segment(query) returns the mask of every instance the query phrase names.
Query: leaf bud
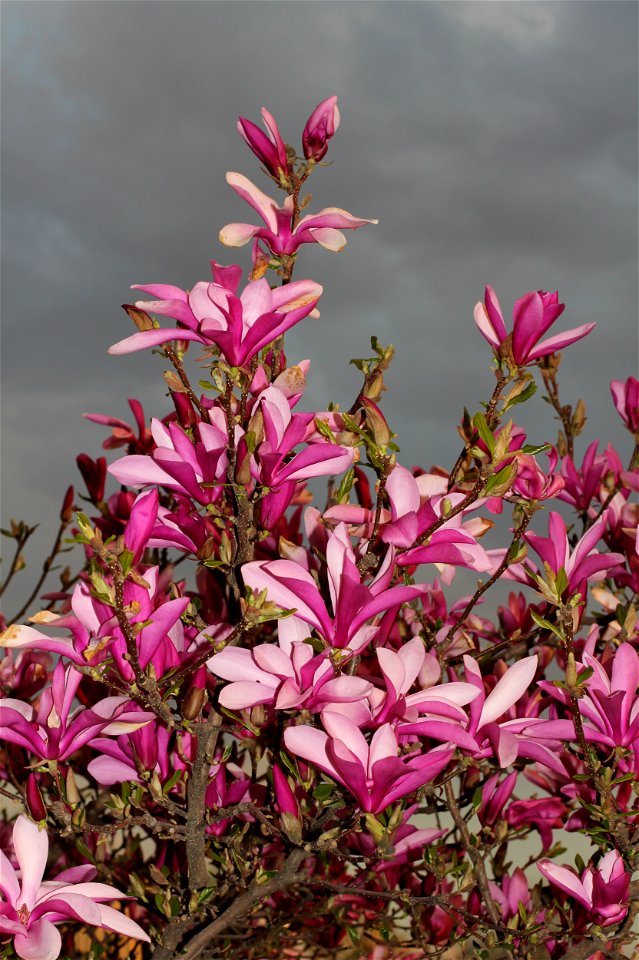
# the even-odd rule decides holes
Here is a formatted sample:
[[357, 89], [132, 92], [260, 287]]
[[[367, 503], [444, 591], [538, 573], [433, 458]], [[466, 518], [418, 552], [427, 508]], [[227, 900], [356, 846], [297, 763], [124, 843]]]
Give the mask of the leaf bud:
[[202, 667], [196, 671], [188, 688], [185, 694], [182, 705], [182, 715], [185, 720], [192, 721], [196, 719], [199, 715], [205, 702], [207, 696], [206, 685], [206, 668]]
[[361, 403], [366, 415], [366, 424], [372, 435], [374, 441], [377, 446], [386, 447], [391, 439], [392, 434], [387, 422], [380, 409], [372, 400], [364, 396]]
[[65, 783], [65, 790], [67, 802], [73, 807], [77, 806], [80, 802], [80, 796], [73, 771], [70, 767], [67, 772]]

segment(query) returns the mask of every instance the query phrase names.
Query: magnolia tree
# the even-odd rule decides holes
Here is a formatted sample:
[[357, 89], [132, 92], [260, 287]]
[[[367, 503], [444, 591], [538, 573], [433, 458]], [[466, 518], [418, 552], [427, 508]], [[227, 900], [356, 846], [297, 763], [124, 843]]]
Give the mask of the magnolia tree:
[[[284, 142], [272, 114], [262, 110], [265, 131], [242, 117], [239, 132], [284, 200], [280, 205], [240, 173], [227, 173], [227, 183], [251, 209], [248, 220], [221, 228], [221, 243], [234, 248], [252, 242], [252, 271], [243, 282], [240, 267], [212, 261], [212, 276], [186, 291], [162, 282], [135, 287], [150, 298], [124, 308], [138, 330], [109, 349], [115, 355], [153, 348], [163, 361], [172, 410], [148, 423], [139, 402], [130, 400], [135, 426], [109, 416], [86, 415], [111, 431], [104, 445], [117, 459], [77, 457], [90, 508], [76, 514], [72, 487], [63, 500], [58, 537], [29, 600], [1, 635], [0, 774], [6, 813], [2, 827], [0, 937], [4, 957], [49, 960], [59, 957], [262, 960], [327, 960], [443, 957], [617, 959], [632, 949], [639, 882], [639, 637], [636, 624], [639, 457], [639, 381], [612, 382], [613, 403], [631, 435], [627, 452], [594, 443], [577, 451], [586, 408], [560, 401], [557, 382], [561, 350], [590, 333], [593, 323], [564, 332], [551, 331], [564, 309], [557, 293], [527, 292], [514, 304], [511, 330], [491, 286], [474, 314], [496, 382], [481, 410], [460, 420], [461, 451], [451, 468], [404, 467], [380, 402], [393, 349], [372, 339], [371, 357], [357, 361], [353, 403], [300, 413], [310, 361], [286, 359], [285, 331], [316, 314], [322, 286], [297, 276], [302, 245], [314, 242], [335, 253], [347, 243], [343, 232], [374, 223], [335, 207], [309, 213], [305, 182], [318, 171], [340, 120], [335, 96], [314, 109], [303, 131], [301, 154]], [[556, 446], [528, 437], [511, 417], [540, 383], [561, 424]], [[83, 565], [31, 611], [44, 578], [69, 539], [82, 545]], [[15, 521], [5, 534], [16, 542], [7, 583], [20, 568], [31, 527]], [[478, 574], [475, 593], [453, 601], [448, 590], [459, 567]], [[499, 513], [511, 527], [502, 548], [486, 549], [480, 542]], [[508, 601], [489, 617], [484, 596], [500, 580], [513, 584]], [[326, 504], [313, 507], [308, 480], [328, 477]], [[107, 495], [107, 472], [120, 488]]]

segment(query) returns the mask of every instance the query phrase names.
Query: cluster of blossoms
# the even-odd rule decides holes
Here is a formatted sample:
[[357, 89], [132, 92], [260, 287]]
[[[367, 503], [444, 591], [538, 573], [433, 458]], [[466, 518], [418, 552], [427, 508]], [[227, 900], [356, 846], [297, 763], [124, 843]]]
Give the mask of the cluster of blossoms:
[[[372, 340], [372, 358], [354, 361], [364, 378], [350, 407], [300, 413], [311, 362], [287, 363], [284, 334], [316, 311], [323, 287], [292, 276], [303, 243], [341, 251], [346, 231], [373, 223], [334, 206], [305, 216], [301, 188], [323, 159], [340, 120], [335, 96], [316, 107], [303, 130], [301, 156], [284, 142], [272, 114], [262, 111], [266, 132], [242, 117], [239, 132], [285, 199], [279, 205], [239, 172], [226, 181], [265, 224], [231, 223], [220, 231], [221, 242], [234, 248], [253, 240], [251, 273], [212, 260], [212, 278], [187, 290], [155, 282], [134, 287], [150, 297], [125, 307], [138, 331], [109, 348], [112, 355], [159, 347], [173, 410], [148, 422], [138, 401], [129, 400], [136, 425], [95, 413], [88, 418], [111, 429], [103, 448], [125, 451], [113, 461], [77, 457], [91, 510], [74, 514], [74, 489], [65, 495], [53, 560], [67, 527], [83, 554], [81, 569], [44, 597], [45, 609], [6, 627], [0, 638], [0, 775], [3, 796], [23, 806], [1, 826], [0, 941], [24, 960], [54, 960], [59, 956], [195, 958], [211, 949], [231, 960], [426, 959], [458, 943], [481, 947], [480, 956], [563, 957], [616, 956], [631, 936], [639, 865], [639, 635], [637, 623], [639, 509], [639, 381], [613, 381], [612, 399], [635, 444], [629, 458], [592, 442], [579, 462], [574, 445], [585, 424], [584, 407], [560, 404], [556, 375], [560, 350], [592, 332], [592, 323], [545, 337], [564, 311], [557, 293], [528, 292], [515, 303], [510, 334], [492, 288], [475, 308], [476, 326], [492, 348], [496, 385], [483, 410], [461, 421], [462, 450], [452, 469], [404, 467], [380, 403], [393, 348]], [[555, 447], [528, 436], [507, 414], [534, 395], [536, 370], [562, 425]], [[499, 580], [519, 585], [492, 619], [484, 612], [484, 595]], [[513, 514], [506, 547], [484, 545], [495, 514]], [[476, 592], [453, 600], [448, 590], [460, 568], [479, 577]], [[193, 342], [209, 377], [195, 390], [184, 362]], [[581, 835], [587, 854], [572, 865], [559, 843], [565, 831]], [[324, 509], [313, 506], [308, 480], [329, 478]], [[16, 523], [9, 532], [20, 555], [31, 529]], [[107, 473], [121, 489], [107, 497]], [[52, 879], [45, 880], [50, 841]]]

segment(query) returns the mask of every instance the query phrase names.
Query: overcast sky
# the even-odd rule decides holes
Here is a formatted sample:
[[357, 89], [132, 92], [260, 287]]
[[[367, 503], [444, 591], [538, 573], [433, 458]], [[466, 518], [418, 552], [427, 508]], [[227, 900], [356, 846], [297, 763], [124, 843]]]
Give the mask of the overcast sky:
[[[303, 124], [318, 100], [338, 93], [343, 122], [328, 154], [334, 163], [312, 177], [313, 206], [337, 205], [381, 223], [352, 233], [341, 255], [305, 246], [295, 274], [324, 284], [320, 321], [306, 320], [287, 338], [289, 362], [309, 357], [313, 362], [305, 408], [324, 408], [331, 399], [349, 405], [358, 387], [348, 358], [368, 355], [370, 334], [396, 345], [397, 355], [383, 403], [408, 464], [452, 464], [459, 446], [455, 430], [464, 404], [474, 411], [493, 389], [489, 349], [474, 327], [471, 310], [488, 282], [494, 286], [509, 316], [513, 300], [530, 289], [558, 290], [567, 307], [557, 329], [598, 321], [594, 334], [565, 352], [561, 383], [565, 403], [585, 393], [590, 418], [580, 453], [596, 435], [616, 443], [625, 459], [629, 448], [610, 402], [608, 382], [637, 373], [637, 4], [633, 2], [292, 2], [5, 2], [2, 6], [2, 509], [4, 525], [13, 516], [41, 522], [49, 536], [65, 486], [78, 480], [73, 459], [80, 450], [97, 456], [105, 432], [80, 418], [87, 411], [127, 416], [126, 396], [138, 396], [150, 414], [165, 415], [161, 360], [147, 352], [119, 358], [106, 357], [106, 347], [133, 331], [119, 304], [131, 300], [130, 283], [166, 282], [188, 287], [208, 276], [209, 258], [248, 265], [248, 251], [226, 251], [216, 239], [221, 225], [252, 216], [224, 181], [226, 170], [242, 171], [268, 192], [270, 187], [234, 128], [238, 114], [257, 120], [263, 104], [276, 116], [285, 139], [297, 145]], [[523, 421], [533, 442], [556, 438], [548, 406], [537, 398]]]

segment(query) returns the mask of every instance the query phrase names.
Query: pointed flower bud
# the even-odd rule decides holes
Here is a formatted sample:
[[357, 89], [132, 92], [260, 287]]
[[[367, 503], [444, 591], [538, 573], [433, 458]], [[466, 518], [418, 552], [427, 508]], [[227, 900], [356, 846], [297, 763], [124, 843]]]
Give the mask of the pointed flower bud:
[[39, 823], [47, 820], [46, 808], [34, 773], [30, 773], [26, 785], [26, 803], [30, 816]]
[[337, 96], [331, 96], [320, 103], [311, 114], [305, 126], [302, 137], [304, 156], [309, 160], [320, 161], [326, 153], [328, 148], [328, 141], [335, 133], [340, 123], [340, 116], [337, 104]]

